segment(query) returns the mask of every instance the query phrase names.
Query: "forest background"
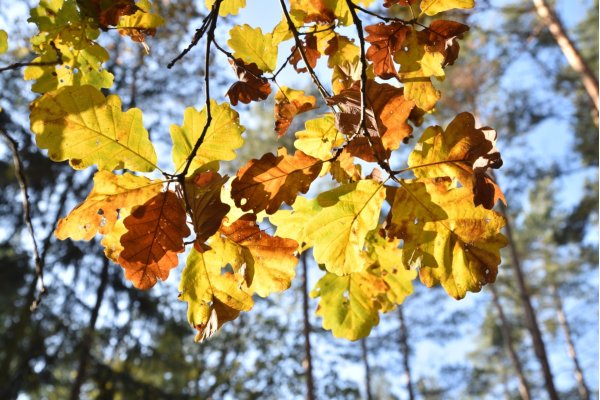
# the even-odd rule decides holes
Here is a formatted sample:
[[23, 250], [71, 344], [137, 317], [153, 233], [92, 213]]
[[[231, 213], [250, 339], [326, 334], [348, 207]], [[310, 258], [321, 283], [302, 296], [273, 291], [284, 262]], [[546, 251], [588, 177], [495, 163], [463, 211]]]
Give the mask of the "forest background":
[[[452, 114], [469, 109], [497, 130], [505, 166], [496, 174], [508, 200], [507, 214], [513, 237], [504, 252], [497, 282], [458, 302], [438, 290], [419, 287], [398, 311], [384, 316], [369, 338], [354, 343], [333, 338], [312, 313], [317, 303], [305, 295], [317, 280], [309, 271], [304, 285], [301, 264], [291, 290], [262, 301], [207, 342], [197, 345], [187, 322], [184, 302], [176, 302], [178, 271], [165, 283], [143, 293], [124, 280], [122, 269], [106, 261], [98, 242], [57, 241], [52, 233], [57, 221], [89, 192], [91, 179], [86, 173], [75, 175], [67, 166], [49, 161], [32, 142], [27, 107], [34, 97], [19, 68], [1, 72], [0, 128], [16, 140], [28, 183], [34, 226], [39, 239], [49, 293], [34, 312], [29, 309], [37, 290], [30, 238], [23, 221], [22, 202], [10, 147], [0, 148], [0, 398], [303, 398], [367, 398], [371, 399], [598, 398], [598, 113], [585, 90], [581, 75], [570, 66], [535, 2], [481, 1], [472, 13], [456, 13], [455, 18], [468, 20], [471, 30], [462, 42], [460, 59], [447, 72], [441, 104], [431, 118], [445, 127]], [[168, 132], [168, 124], [179, 119], [179, 109], [201, 93], [201, 49], [164, 75], [165, 62], [186, 46], [206, 11], [199, 1], [156, 1], [169, 23], [148, 41], [151, 53], [115, 34], [104, 46], [110, 50], [116, 89], [130, 106], [143, 108], [150, 133]], [[558, 1], [550, 4], [598, 82], [598, 1]], [[0, 27], [10, 34], [10, 50], [0, 57], [0, 66], [32, 60], [27, 41], [35, 27], [26, 21], [31, 2], [0, 1]], [[273, 104], [269, 101], [237, 108], [248, 130], [240, 165], [278, 145], [271, 125]], [[259, 1], [250, 0], [247, 9], [230, 22], [272, 28], [280, 19], [279, 8], [265, 12]], [[213, 83], [222, 97], [234, 77], [224, 68], [214, 68]], [[309, 81], [290, 74], [283, 77], [296, 87], [310, 88]], [[302, 129], [303, 122], [299, 115], [290, 131]], [[311, 357], [307, 358], [306, 335], [311, 339]], [[227, 66], [225, 58], [215, 57], [215, 65]], [[380, 1], [370, 7], [384, 14]], [[156, 143], [169, 138], [152, 137]]]

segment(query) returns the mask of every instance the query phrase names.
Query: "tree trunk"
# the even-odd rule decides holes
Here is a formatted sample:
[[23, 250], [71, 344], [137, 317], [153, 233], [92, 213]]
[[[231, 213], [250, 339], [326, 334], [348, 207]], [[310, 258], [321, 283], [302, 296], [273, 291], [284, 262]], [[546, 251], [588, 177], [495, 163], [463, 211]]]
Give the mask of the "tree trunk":
[[305, 358], [303, 364], [306, 376], [306, 383], [307, 387], [306, 398], [309, 400], [315, 400], [314, 381], [310, 337], [311, 327], [309, 317], [308, 272], [307, 258], [306, 251], [301, 254], [301, 261], [303, 274], [302, 279], [303, 314], [303, 328], [304, 340]]
[[413, 386], [412, 382], [412, 378], [410, 366], [410, 350], [408, 340], [408, 329], [406, 325], [403, 310], [403, 306], [399, 304], [398, 309], [398, 314], [400, 326], [399, 325], [400, 337], [400, 345], [402, 357], [404, 372], [405, 379], [408, 395], [409, 400], [414, 400], [415, 398]]
[[80, 398], [81, 387], [84, 381], [90, 354], [91, 347], [93, 342], [95, 329], [98, 315], [103, 299], [108, 280], [108, 271], [110, 264], [108, 259], [104, 257], [104, 264], [101, 272], [100, 283], [97, 290], [96, 302], [91, 312], [89, 325], [83, 336], [81, 344], [81, 351], [79, 360], [79, 364], [76, 377], [70, 395], [71, 400], [76, 400]]
[[573, 362], [575, 369], [575, 377], [577, 381], [579, 394], [583, 400], [590, 400], [589, 388], [587, 387], [572, 338], [570, 326], [566, 317], [563, 304], [555, 284], [554, 283], [550, 285], [550, 289], [556, 308], [557, 318], [565, 336], [569, 356]]
[[523, 400], [530, 400], [531, 396], [528, 383], [524, 374], [521, 363], [518, 357], [513, 344], [509, 323], [506, 318], [495, 287], [491, 284], [489, 287], [492, 295], [492, 300], [497, 311], [500, 321], [500, 326], [505, 346], [517, 375], [519, 392]]
[[571, 67], [578, 73], [588, 95], [594, 104], [596, 115], [598, 115], [599, 105], [599, 97], [598, 80], [589, 66], [585, 61], [567, 34], [560, 20], [554, 11], [549, 5], [546, 0], [532, 0], [538, 15], [550, 31]]
[[371, 375], [369, 363], [368, 358], [368, 353], [367, 340], [368, 339], [364, 338], [360, 340], [361, 348], [361, 352], [365, 375], [365, 382], [366, 400], [373, 400], [371, 389]]
[[523, 271], [521, 266], [520, 259], [513, 236], [511, 226], [510, 220], [507, 214], [507, 207], [500, 203], [501, 209], [506, 218], [506, 224], [505, 228], [508, 239], [508, 243], [517, 282], [518, 290], [524, 310], [525, 321], [532, 338], [532, 342], [535, 354], [541, 366], [545, 384], [545, 388], [551, 400], [558, 400], [559, 398], [554, 383], [551, 369], [541, 331], [538, 324], [536, 314], [529, 295]]

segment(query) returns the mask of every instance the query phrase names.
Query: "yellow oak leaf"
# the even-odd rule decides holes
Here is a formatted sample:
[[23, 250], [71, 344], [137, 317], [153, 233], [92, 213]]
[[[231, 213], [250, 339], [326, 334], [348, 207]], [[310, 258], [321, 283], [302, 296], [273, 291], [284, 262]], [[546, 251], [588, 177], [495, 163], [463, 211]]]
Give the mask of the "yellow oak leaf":
[[502, 159], [496, 146], [496, 132], [489, 127], [475, 128], [475, 119], [471, 113], [459, 113], [444, 131], [440, 126], [430, 127], [424, 131], [413, 152], [409, 155], [408, 164], [413, 169], [415, 176], [424, 178], [441, 177], [450, 177], [457, 180], [464, 186], [473, 192], [475, 205], [480, 204], [489, 209], [493, 208], [497, 201], [501, 200], [506, 204], [503, 193], [493, 179], [486, 174], [487, 168], [499, 168], [502, 164]]
[[4, 54], [7, 51], [8, 47], [8, 35], [6, 31], [0, 29], [0, 54]]
[[316, 314], [323, 318], [323, 329], [331, 330], [334, 337], [355, 340], [368, 336], [372, 328], [379, 323], [379, 316], [378, 312], [381, 305], [379, 297], [383, 295], [387, 289], [385, 282], [380, 278], [366, 271], [364, 272], [357, 272], [344, 276], [338, 276], [332, 273], [328, 273], [319, 280], [310, 294], [313, 298], [319, 297], [319, 302]]
[[235, 58], [241, 58], [246, 64], [255, 63], [259, 69], [266, 72], [270, 72], [274, 70], [276, 66], [278, 49], [277, 45], [274, 41], [271, 33], [263, 34], [261, 28], [253, 28], [246, 24], [236, 26], [229, 31], [230, 37], [227, 43], [234, 52], [233, 54]]
[[57, 161], [69, 160], [71, 166], [76, 169], [83, 169], [95, 164], [102, 170], [127, 169], [146, 172], [153, 171], [156, 167], [157, 157], [147, 132], [143, 125], [141, 109], [133, 108], [123, 113], [120, 99], [117, 95], [104, 96], [97, 88], [87, 85], [85, 86], [63, 87], [55, 91], [47, 93], [32, 103], [30, 119], [31, 129], [36, 135], [36, 142], [40, 148], [47, 149], [50, 159]]
[[302, 113], [309, 111], [316, 108], [316, 97], [309, 95], [305, 95], [304, 91], [292, 89], [282, 85], [275, 96], [275, 106], [274, 110], [275, 120], [275, 129], [279, 137], [283, 136], [287, 131], [296, 115]]
[[285, 210], [281, 209], [268, 217], [270, 222], [278, 227], [274, 235], [280, 237], [294, 239], [298, 244], [301, 252], [312, 246], [312, 241], [309, 243], [303, 242], [308, 239], [304, 230], [307, 221], [318, 213], [322, 209], [316, 201], [307, 199], [301, 196], [297, 197], [292, 210]]
[[99, 233], [106, 235], [110, 233], [118, 219], [123, 219], [126, 212], [136, 205], [141, 205], [161, 191], [163, 182], [159, 180], [153, 180], [128, 173], [117, 175], [107, 171], [98, 171], [94, 176], [94, 186], [87, 198], [70, 212], [68, 216], [59, 220], [55, 233], [56, 237], [62, 240], [69, 238], [76, 240], [89, 240]]
[[474, 0], [423, 0], [420, 5], [422, 12], [428, 16], [432, 16], [445, 11], [458, 8], [461, 9], [468, 9], [473, 8], [475, 4]]
[[321, 208], [303, 227], [308, 241], [312, 242], [314, 249], [314, 257], [317, 262], [324, 265], [326, 270], [337, 275], [342, 275], [360, 271], [365, 268], [365, 260], [361, 253], [367, 233], [377, 226], [380, 211], [385, 195], [385, 191], [380, 183], [372, 180], [362, 180], [355, 183], [347, 184], [326, 192], [321, 193], [314, 201], [318, 203]]
[[[246, 7], [246, 0], [224, 0], [221, 5], [219, 10], [219, 14], [222, 18], [228, 15], [237, 15], [242, 8]], [[211, 10], [216, 0], [205, 0], [206, 9]]]
[[305, 126], [305, 130], [295, 132], [296, 140], [293, 145], [298, 149], [302, 151], [306, 154], [324, 161], [328, 160], [332, 158], [332, 151], [334, 147], [341, 146], [345, 140], [343, 134], [336, 129], [334, 116], [330, 113], [318, 118], [306, 121]]
[[[229, 103], [217, 104], [214, 100], [210, 100], [212, 120], [206, 132], [203, 142], [190, 166], [190, 174], [197, 169], [213, 161], [227, 161], [232, 160], [236, 157], [235, 150], [241, 147], [244, 141], [240, 135], [246, 130], [239, 122], [239, 114], [230, 108]], [[172, 155], [174, 164], [178, 171], [182, 169], [194, 146], [201, 135], [206, 125], [207, 119], [206, 107], [199, 111], [192, 107], [185, 108], [182, 126], [171, 125], [170, 132], [173, 143]]]
[[179, 299], [188, 303], [188, 320], [193, 327], [198, 330], [195, 340], [202, 341], [212, 336], [223, 324], [236, 318], [241, 311], [249, 311], [253, 306], [252, 296], [245, 287], [240, 285], [240, 281], [236, 274], [231, 272], [222, 273], [218, 255], [215, 249], [201, 253], [193, 248], [189, 253], [179, 286]]
[[506, 245], [506, 238], [499, 232], [505, 223], [504, 218], [497, 212], [473, 205], [473, 195], [469, 189], [452, 187], [450, 179], [439, 178], [430, 180], [423, 179], [410, 182], [403, 182], [401, 187], [396, 189], [388, 189], [391, 206], [391, 210], [387, 220], [387, 231], [390, 236], [403, 240], [402, 258], [406, 266], [419, 269], [421, 281], [429, 287], [440, 283], [449, 295], [457, 299], [463, 298], [467, 291], [476, 292], [480, 291], [483, 285], [494, 282], [500, 261], [500, 249]]

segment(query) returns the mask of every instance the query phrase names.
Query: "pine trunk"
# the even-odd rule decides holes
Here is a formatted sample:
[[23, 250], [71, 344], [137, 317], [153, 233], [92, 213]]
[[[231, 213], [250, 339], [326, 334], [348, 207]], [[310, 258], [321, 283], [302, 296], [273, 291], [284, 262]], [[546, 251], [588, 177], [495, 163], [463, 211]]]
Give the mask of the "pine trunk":
[[515, 350], [510, 330], [510, 326], [498, 297], [497, 291], [494, 285], [489, 285], [492, 296], [492, 300], [497, 311], [500, 321], [500, 326], [505, 346], [517, 375], [519, 392], [523, 400], [531, 400], [531, 395], [529, 390], [529, 386], [523, 371], [522, 365]]
[[537, 320], [536, 313], [533, 307], [526, 283], [524, 273], [520, 261], [520, 257], [518, 253], [512, 232], [511, 224], [507, 214], [506, 206], [501, 203], [501, 208], [506, 218], [506, 224], [505, 228], [508, 239], [510, 252], [517, 282], [518, 291], [524, 310], [524, 315], [526, 324], [531, 336], [535, 354], [541, 366], [545, 384], [545, 388], [550, 400], [560, 400], [555, 387], [552, 373], [541, 331]]
[[588, 64], [587, 64], [574, 44], [567, 34], [562, 23], [554, 11], [549, 5], [546, 0], [532, 0], [537, 13], [549, 30], [560, 48], [571, 67], [578, 73], [588, 95], [592, 101], [597, 115], [599, 108], [599, 95], [598, 80]]
[[563, 304], [555, 284], [551, 284], [550, 289], [555, 304], [558, 321], [565, 336], [569, 356], [573, 362], [575, 370], [575, 377], [578, 384], [578, 390], [580, 395], [583, 400], [589, 400], [590, 398], [589, 390], [585, 381], [572, 337], [570, 326], [566, 317]]

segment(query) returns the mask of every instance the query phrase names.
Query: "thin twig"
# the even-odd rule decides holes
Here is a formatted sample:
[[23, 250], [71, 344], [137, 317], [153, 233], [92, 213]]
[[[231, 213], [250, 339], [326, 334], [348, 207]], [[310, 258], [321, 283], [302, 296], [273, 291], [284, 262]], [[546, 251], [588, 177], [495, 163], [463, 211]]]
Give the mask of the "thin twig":
[[0, 129], [0, 133], [6, 141], [12, 153], [15, 170], [15, 176], [21, 189], [23, 208], [23, 218], [32, 240], [34, 257], [36, 281], [39, 286], [39, 290], [30, 307], [32, 312], [40, 305], [42, 296], [47, 292], [44, 282], [43, 275], [44, 266], [39, 253], [34, 229], [31, 217], [31, 205], [29, 201], [28, 189], [22, 161], [18, 152], [18, 144], [4, 129]]
[[56, 60], [52, 61], [38, 62], [22, 62], [14, 63], [10, 65], [0, 68], [0, 73], [3, 72], [29, 66], [47, 66], [58, 65], [63, 63], [62, 52], [58, 49], [52, 40], [49, 45], [55, 50], [56, 54]]
[[300, 38], [299, 33], [296, 27], [293, 22], [285, 4], [285, 0], [280, 0], [281, 7], [287, 22], [290, 30], [291, 30], [295, 40], [296, 48], [299, 52], [304, 63], [314, 83], [317, 87], [321, 95], [325, 100], [331, 96], [324, 87], [320, 81], [314, 70], [310, 64], [308, 60]]
[[[216, 7], [216, 2], [212, 10], [204, 19], [200, 28], [196, 30], [196, 32], [192, 40], [188, 46], [176, 57], [167, 65], [167, 68], [171, 69], [171, 68], [197, 45], [205, 33], [211, 22], [216, 19], [214, 11]], [[219, 2], [219, 8], [220, 6], [220, 0]]]
[[214, 41], [214, 33], [216, 28], [216, 24], [220, 7], [223, 0], [216, 0], [211, 11], [210, 26], [207, 32], [205, 63], [205, 72], [204, 76], [205, 86], [205, 103], [207, 114], [207, 119], [201, 134], [188, 157], [183, 171], [176, 176], [185, 189], [184, 181], [192, 162], [204, 140], [206, 134], [212, 121], [210, 98], [210, 55], [211, 45]]

